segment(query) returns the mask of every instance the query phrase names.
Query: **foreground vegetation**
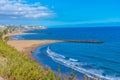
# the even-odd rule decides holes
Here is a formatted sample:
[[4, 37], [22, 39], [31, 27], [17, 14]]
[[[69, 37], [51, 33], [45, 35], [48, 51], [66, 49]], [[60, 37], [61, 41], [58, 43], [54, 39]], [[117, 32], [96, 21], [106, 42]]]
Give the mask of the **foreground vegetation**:
[[6, 29], [0, 33], [1, 37], [0, 35], [0, 76], [6, 80], [69, 80], [67, 79], [71, 80], [75, 80], [75, 76], [73, 75], [68, 78], [68, 79], [65, 77], [61, 78], [60, 75], [60, 71], [59, 69], [57, 74], [53, 74], [55, 73], [47, 66], [46, 68], [44, 68], [39, 64], [27, 58], [29, 57], [26, 56], [22, 53], [18, 51], [13, 47], [11, 47], [11, 46], [7, 44], [6, 39], [8, 42], [8, 38], [7, 37], [3, 38], [3, 35], [8, 33], [7, 32], [6, 30], [8, 29]]
[[48, 68], [50, 67], [46, 67], [46, 70], [44, 70], [42, 66], [41, 66], [37, 63], [34, 62], [30, 60], [25, 56], [21, 53], [17, 51], [17, 50], [3, 42], [4, 41], [0, 41], [0, 56], [1, 60], [0, 65], [0, 75], [4, 78], [8, 80], [56, 80], [55, 74]]
[[[4, 41], [0, 40], [0, 76], [4, 78], [6, 80], [76, 80], [76, 75], [73, 73], [68, 77], [65, 76], [61, 77], [60, 69], [58, 67], [58, 73], [54, 74], [54, 72], [47, 66], [44, 68], [39, 64], [27, 58], [29, 57], [26, 56], [22, 53], [18, 51], [13, 47], [12, 47], [6, 43]], [[85, 76], [84, 75], [84, 80], [90, 80], [90, 78], [88, 78]], [[93, 77], [92, 80], [95, 80]], [[100, 78], [97, 79], [100, 80]]]

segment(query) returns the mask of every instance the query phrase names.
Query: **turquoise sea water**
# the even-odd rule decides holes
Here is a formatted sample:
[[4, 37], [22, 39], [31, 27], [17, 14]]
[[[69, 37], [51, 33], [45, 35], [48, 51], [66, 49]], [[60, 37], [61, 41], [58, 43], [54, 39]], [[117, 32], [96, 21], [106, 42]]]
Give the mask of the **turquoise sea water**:
[[99, 44], [81, 43], [77, 43], [63, 42], [45, 45], [36, 49], [35, 53], [33, 55], [38, 61], [42, 62], [43, 66], [48, 65], [56, 72], [59, 66], [60, 68], [62, 73], [68, 74], [71, 72], [75, 72], [79, 78], [83, 77], [84, 74], [88, 76], [89, 77], [95, 76], [96, 77], [100, 76], [102, 80], [120, 80], [120, 27], [87, 27], [85, 28], [52, 28], [44, 30], [35, 30], [27, 31], [27, 33], [31, 33], [33, 34], [29, 34], [14, 36], [10, 38], [15, 39], [28, 39], [26, 40], [32, 39], [36, 40], [43, 39], [60, 39], [83, 40], [100, 40], [104, 42], [105, 43]]

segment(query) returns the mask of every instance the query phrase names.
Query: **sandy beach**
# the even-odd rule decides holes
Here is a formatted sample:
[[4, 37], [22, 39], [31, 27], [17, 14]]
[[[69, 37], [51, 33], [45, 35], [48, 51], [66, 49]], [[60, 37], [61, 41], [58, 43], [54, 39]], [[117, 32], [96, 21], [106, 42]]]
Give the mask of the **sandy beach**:
[[22, 32], [11, 32], [13, 33], [9, 33], [3, 36], [3, 37], [10, 36], [8, 37], [19, 35], [26, 34]]
[[9, 40], [8, 43], [10, 45], [13, 47], [15, 47], [18, 51], [22, 52], [31, 59], [34, 60], [35, 60], [32, 56], [32, 51], [33, 51], [38, 47], [43, 45], [48, 44], [59, 42], [62, 42], [58, 40]]
[[[10, 45], [13, 47], [15, 47], [18, 51], [22, 52], [30, 58], [33, 59], [32, 55], [31, 57], [31, 52], [37, 48], [37, 47], [47, 44], [58, 42], [73, 42], [77, 43], [75, 42], [80, 43], [103, 43], [101, 41], [91, 40], [9, 40], [8, 43]], [[25, 34], [29, 34], [30, 33], [18, 32], [12, 32], [14, 33], [10, 33], [4, 36], [4, 37], [7, 36], [11, 37], [12, 36]]]
[[[48, 44], [59, 42], [63, 42], [59, 40], [11, 40], [11, 39], [6, 43], [9, 45], [10, 45], [15, 48], [19, 51], [23, 53], [27, 56], [32, 60], [36, 60], [32, 57], [32, 51], [33, 51], [38, 47], [43, 45]], [[3, 37], [9, 36], [9, 37], [18, 35], [27, 34], [29, 33], [19, 32], [12, 32], [14, 33], [9, 33]]]

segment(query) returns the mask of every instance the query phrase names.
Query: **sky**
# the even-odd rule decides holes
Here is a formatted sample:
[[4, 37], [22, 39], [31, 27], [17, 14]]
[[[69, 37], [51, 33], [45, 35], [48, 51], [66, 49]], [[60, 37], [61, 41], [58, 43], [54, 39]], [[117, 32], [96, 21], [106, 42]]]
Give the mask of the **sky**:
[[81, 24], [81, 26], [90, 26], [88, 25], [95, 26], [120, 26], [120, 0], [0, 0], [0, 24], [16, 24], [33, 25], [42, 25], [49, 26], [60, 25], [77, 24]]

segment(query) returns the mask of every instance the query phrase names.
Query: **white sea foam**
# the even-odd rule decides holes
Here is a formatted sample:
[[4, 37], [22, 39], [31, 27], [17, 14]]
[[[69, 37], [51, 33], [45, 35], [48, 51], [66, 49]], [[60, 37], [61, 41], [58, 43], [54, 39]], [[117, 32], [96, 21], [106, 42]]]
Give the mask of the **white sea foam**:
[[78, 60], [71, 58], [69, 58], [70, 61], [77, 62]]
[[64, 56], [51, 51], [49, 47], [48, 46], [47, 52], [51, 53], [49, 55], [54, 58], [55, 57], [62, 58], [66, 58]]
[[73, 69], [86, 75], [87, 76], [92, 78], [94, 74], [94, 76], [97, 80], [98, 76], [103, 80], [120, 80], [119, 76], [117, 79], [117, 77], [113, 77], [112, 75], [112, 77], [108, 76], [104, 76], [101, 74], [105, 71], [93, 69], [88, 69], [82, 68], [82, 65], [87, 65], [80, 62], [78, 62], [78, 60], [72, 58], [66, 59], [65, 56], [61, 55], [50, 50], [49, 46], [47, 49], [47, 53], [49, 57], [50, 57], [55, 61], [67, 67], [69, 67]]

